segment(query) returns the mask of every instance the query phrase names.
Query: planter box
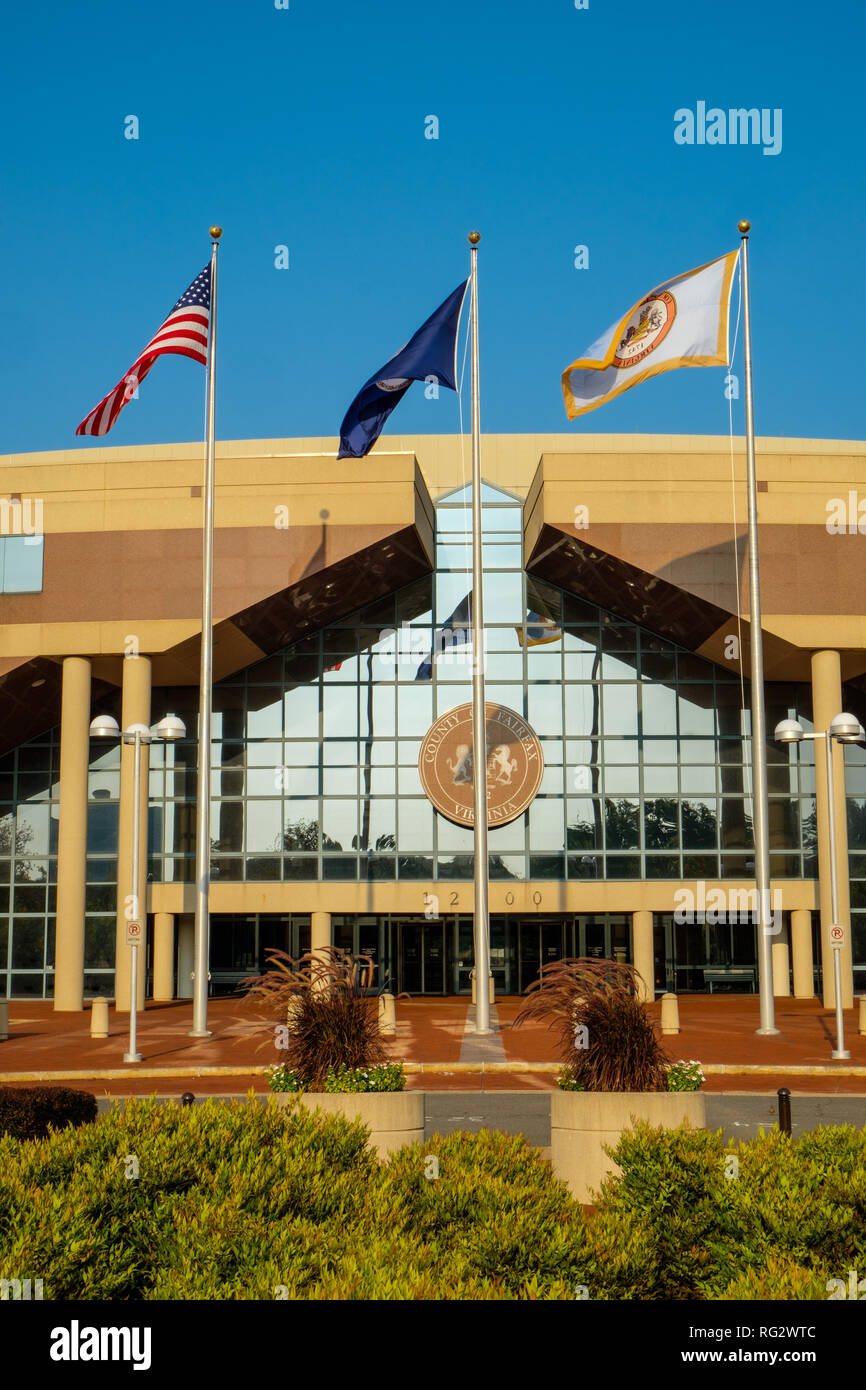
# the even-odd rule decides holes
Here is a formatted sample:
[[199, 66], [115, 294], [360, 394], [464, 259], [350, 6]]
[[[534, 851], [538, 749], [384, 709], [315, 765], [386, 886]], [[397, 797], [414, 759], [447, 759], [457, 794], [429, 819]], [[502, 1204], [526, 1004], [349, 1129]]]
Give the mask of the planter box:
[[339, 1094], [317, 1093], [274, 1093], [274, 1098], [278, 1105], [291, 1109], [294, 1101], [306, 1109], [319, 1110], [328, 1115], [341, 1115], [351, 1120], [360, 1119], [371, 1131], [369, 1145], [382, 1158], [404, 1146], [420, 1142], [424, 1139], [424, 1093], [419, 1091], [401, 1092], [343, 1093]]
[[623, 1131], [633, 1127], [634, 1120], [645, 1120], [655, 1127], [676, 1128], [686, 1120], [695, 1128], [705, 1128], [705, 1095], [701, 1092], [672, 1093], [666, 1092], [566, 1092], [558, 1090], [551, 1094], [551, 1163], [556, 1176], [567, 1183], [576, 1201], [590, 1205], [605, 1176], [622, 1171], [605, 1151], [605, 1145], [615, 1145]]

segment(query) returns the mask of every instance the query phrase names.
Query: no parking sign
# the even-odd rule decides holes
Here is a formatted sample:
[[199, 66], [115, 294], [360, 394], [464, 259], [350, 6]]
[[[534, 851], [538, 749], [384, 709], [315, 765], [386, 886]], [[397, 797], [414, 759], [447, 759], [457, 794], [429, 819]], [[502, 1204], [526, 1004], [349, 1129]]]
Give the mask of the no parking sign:
[[842, 947], [845, 943], [845, 929], [843, 925], [835, 924], [830, 927], [829, 933], [831, 944], [835, 947]]

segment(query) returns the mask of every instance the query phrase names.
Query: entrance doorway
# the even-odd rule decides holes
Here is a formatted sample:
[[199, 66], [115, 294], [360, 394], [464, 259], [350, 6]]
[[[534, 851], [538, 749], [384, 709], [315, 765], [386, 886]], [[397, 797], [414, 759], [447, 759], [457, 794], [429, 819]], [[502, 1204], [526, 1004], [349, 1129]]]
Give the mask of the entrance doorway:
[[757, 928], [751, 920], [740, 921], [740, 914], [718, 915], [723, 919], [712, 924], [703, 920], [681, 923], [675, 921], [672, 913], [655, 914], [654, 953], [656, 961], [656, 989], [661, 978], [668, 993], [755, 993], [757, 989]]
[[397, 988], [399, 993], [420, 994], [443, 994], [451, 992], [450, 971], [446, 969], [446, 963], [450, 965], [451, 952], [446, 950], [449, 937], [453, 936], [453, 926], [450, 920], [446, 931], [446, 919], [427, 921], [404, 921], [398, 923]]

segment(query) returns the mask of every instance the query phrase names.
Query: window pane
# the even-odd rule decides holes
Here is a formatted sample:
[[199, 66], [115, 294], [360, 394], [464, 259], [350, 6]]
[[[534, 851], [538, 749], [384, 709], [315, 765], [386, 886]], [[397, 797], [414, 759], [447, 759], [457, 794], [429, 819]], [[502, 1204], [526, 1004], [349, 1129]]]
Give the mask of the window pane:
[[42, 536], [5, 537], [0, 543], [3, 553], [3, 593], [28, 593], [41, 592], [43, 585], [43, 556], [44, 546]]

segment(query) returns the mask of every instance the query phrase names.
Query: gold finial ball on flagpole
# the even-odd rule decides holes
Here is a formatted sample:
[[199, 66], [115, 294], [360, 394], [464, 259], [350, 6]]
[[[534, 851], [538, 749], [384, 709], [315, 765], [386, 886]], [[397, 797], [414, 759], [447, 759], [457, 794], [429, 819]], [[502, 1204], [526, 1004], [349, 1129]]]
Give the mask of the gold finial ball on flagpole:
[[741, 220], [738, 224], [738, 230], [742, 235], [746, 235], [750, 232], [751, 224], [748, 220]]
[[476, 231], [471, 231], [468, 236], [468, 241], [473, 247], [477, 246], [481, 239], [481, 234]]
[[209, 234], [214, 241], [218, 240], [222, 235], [222, 228], [215, 225], [210, 227]]

